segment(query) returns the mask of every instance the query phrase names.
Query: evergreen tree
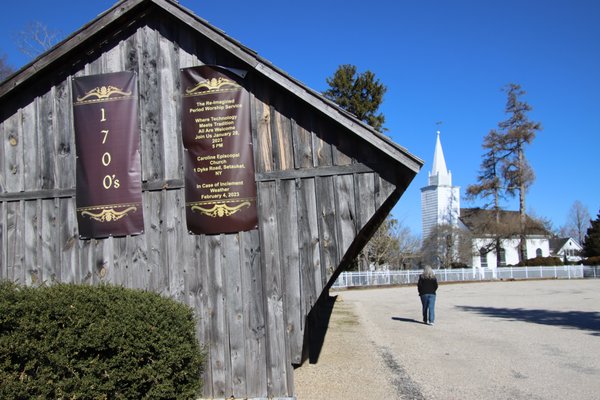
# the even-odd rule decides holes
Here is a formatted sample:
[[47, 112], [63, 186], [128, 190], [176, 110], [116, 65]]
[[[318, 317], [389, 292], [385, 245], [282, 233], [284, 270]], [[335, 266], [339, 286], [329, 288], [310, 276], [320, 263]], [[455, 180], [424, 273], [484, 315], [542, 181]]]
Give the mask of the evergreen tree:
[[323, 92], [324, 96], [333, 101], [341, 107], [353, 114], [359, 119], [380, 132], [384, 130], [383, 126], [385, 119], [384, 115], [377, 112], [383, 100], [383, 97], [387, 89], [375, 76], [374, 73], [368, 70], [363, 73], [357, 73], [357, 68], [353, 65], [346, 64], [340, 65], [332, 77], [325, 79], [330, 88]]
[[591, 226], [587, 230], [583, 245], [583, 252], [586, 257], [591, 257], [600, 256], [600, 210], [596, 219], [589, 222]]

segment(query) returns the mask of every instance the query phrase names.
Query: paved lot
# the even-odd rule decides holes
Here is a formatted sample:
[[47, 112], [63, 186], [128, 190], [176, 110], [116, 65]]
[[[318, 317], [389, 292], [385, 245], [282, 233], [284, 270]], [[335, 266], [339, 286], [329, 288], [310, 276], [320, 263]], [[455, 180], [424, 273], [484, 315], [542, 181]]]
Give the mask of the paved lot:
[[316, 364], [306, 363], [294, 371], [298, 400], [383, 398], [390, 399], [600, 399], [600, 280], [547, 280], [539, 281], [497, 282], [441, 285], [437, 297], [435, 327], [421, 324], [420, 305], [415, 286], [332, 292], [337, 298], [322, 352]]

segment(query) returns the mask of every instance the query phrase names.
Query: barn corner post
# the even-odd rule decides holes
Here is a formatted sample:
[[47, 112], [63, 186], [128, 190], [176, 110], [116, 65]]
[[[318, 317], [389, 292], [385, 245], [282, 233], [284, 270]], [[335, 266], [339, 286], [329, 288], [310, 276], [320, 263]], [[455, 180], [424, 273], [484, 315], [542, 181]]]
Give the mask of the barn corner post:
[[[315, 349], [306, 344], [313, 333], [312, 316], [327, 303], [328, 291], [338, 275], [361, 250], [422, 166], [422, 161], [342, 110], [172, 0], [123, 0], [0, 84], [0, 278], [33, 285], [41, 280], [78, 283], [109, 283], [159, 292], [191, 306], [196, 311], [198, 338], [206, 347], [208, 357], [201, 398], [295, 399], [293, 371]], [[137, 106], [128, 111], [130, 146], [116, 141], [116, 127], [108, 125], [121, 109], [112, 105], [133, 100]], [[87, 136], [79, 136], [81, 115], [94, 117], [95, 143]], [[115, 233], [106, 226], [128, 219], [128, 227]], [[140, 171], [131, 181], [123, 178], [132, 164]], [[94, 182], [99, 193], [84, 190], [85, 182]], [[73, 82], [88, 84], [79, 92], [71, 90]], [[127, 198], [116, 196], [124, 186], [130, 190]], [[124, 85], [126, 78], [136, 81], [133, 90]], [[245, 90], [247, 100], [234, 97]], [[85, 150], [88, 145], [100, 153]], [[233, 171], [247, 174], [228, 175]]]

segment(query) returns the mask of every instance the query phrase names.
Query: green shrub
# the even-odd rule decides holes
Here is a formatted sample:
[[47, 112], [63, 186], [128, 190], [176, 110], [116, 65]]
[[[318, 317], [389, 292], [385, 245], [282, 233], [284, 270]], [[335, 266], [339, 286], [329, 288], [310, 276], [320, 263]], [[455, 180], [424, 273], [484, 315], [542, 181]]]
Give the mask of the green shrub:
[[518, 263], [517, 266], [562, 266], [563, 264], [562, 260], [558, 257], [535, 257]]
[[189, 307], [153, 293], [110, 286], [98, 287], [62, 284], [48, 287], [31, 288], [0, 282], [0, 399], [188, 399], [196, 397], [202, 387], [201, 376], [204, 357], [196, 338], [193, 314]]

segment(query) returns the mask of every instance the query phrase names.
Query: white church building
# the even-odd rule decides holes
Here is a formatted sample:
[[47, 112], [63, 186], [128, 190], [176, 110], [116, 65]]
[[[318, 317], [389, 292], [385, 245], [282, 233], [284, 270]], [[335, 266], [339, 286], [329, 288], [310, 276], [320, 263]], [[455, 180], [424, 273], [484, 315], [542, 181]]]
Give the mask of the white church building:
[[[519, 238], [515, 236], [511, 238], [502, 239], [500, 245], [500, 258], [496, 255], [494, 239], [485, 229], [481, 221], [488, 220], [493, 211], [479, 208], [460, 208], [460, 186], [453, 186], [451, 173], [447, 168], [442, 148], [439, 131], [438, 130], [434, 153], [433, 164], [428, 176], [427, 186], [421, 188], [422, 228], [424, 240], [435, 231], [436, 226], [444, 224], [467, 230], [472, 238], [472, 268], [481, 268], [494, 269], [500, 266], [513, 265], [519, 263]], [[550, 256], [549, 234], [541, 224], [527, 216], [526, 231], [526, 258], [545, 257]], [[500, 223], [507, 226], [516, 226], [519, 216], [518, 211], [500, 211]]]

